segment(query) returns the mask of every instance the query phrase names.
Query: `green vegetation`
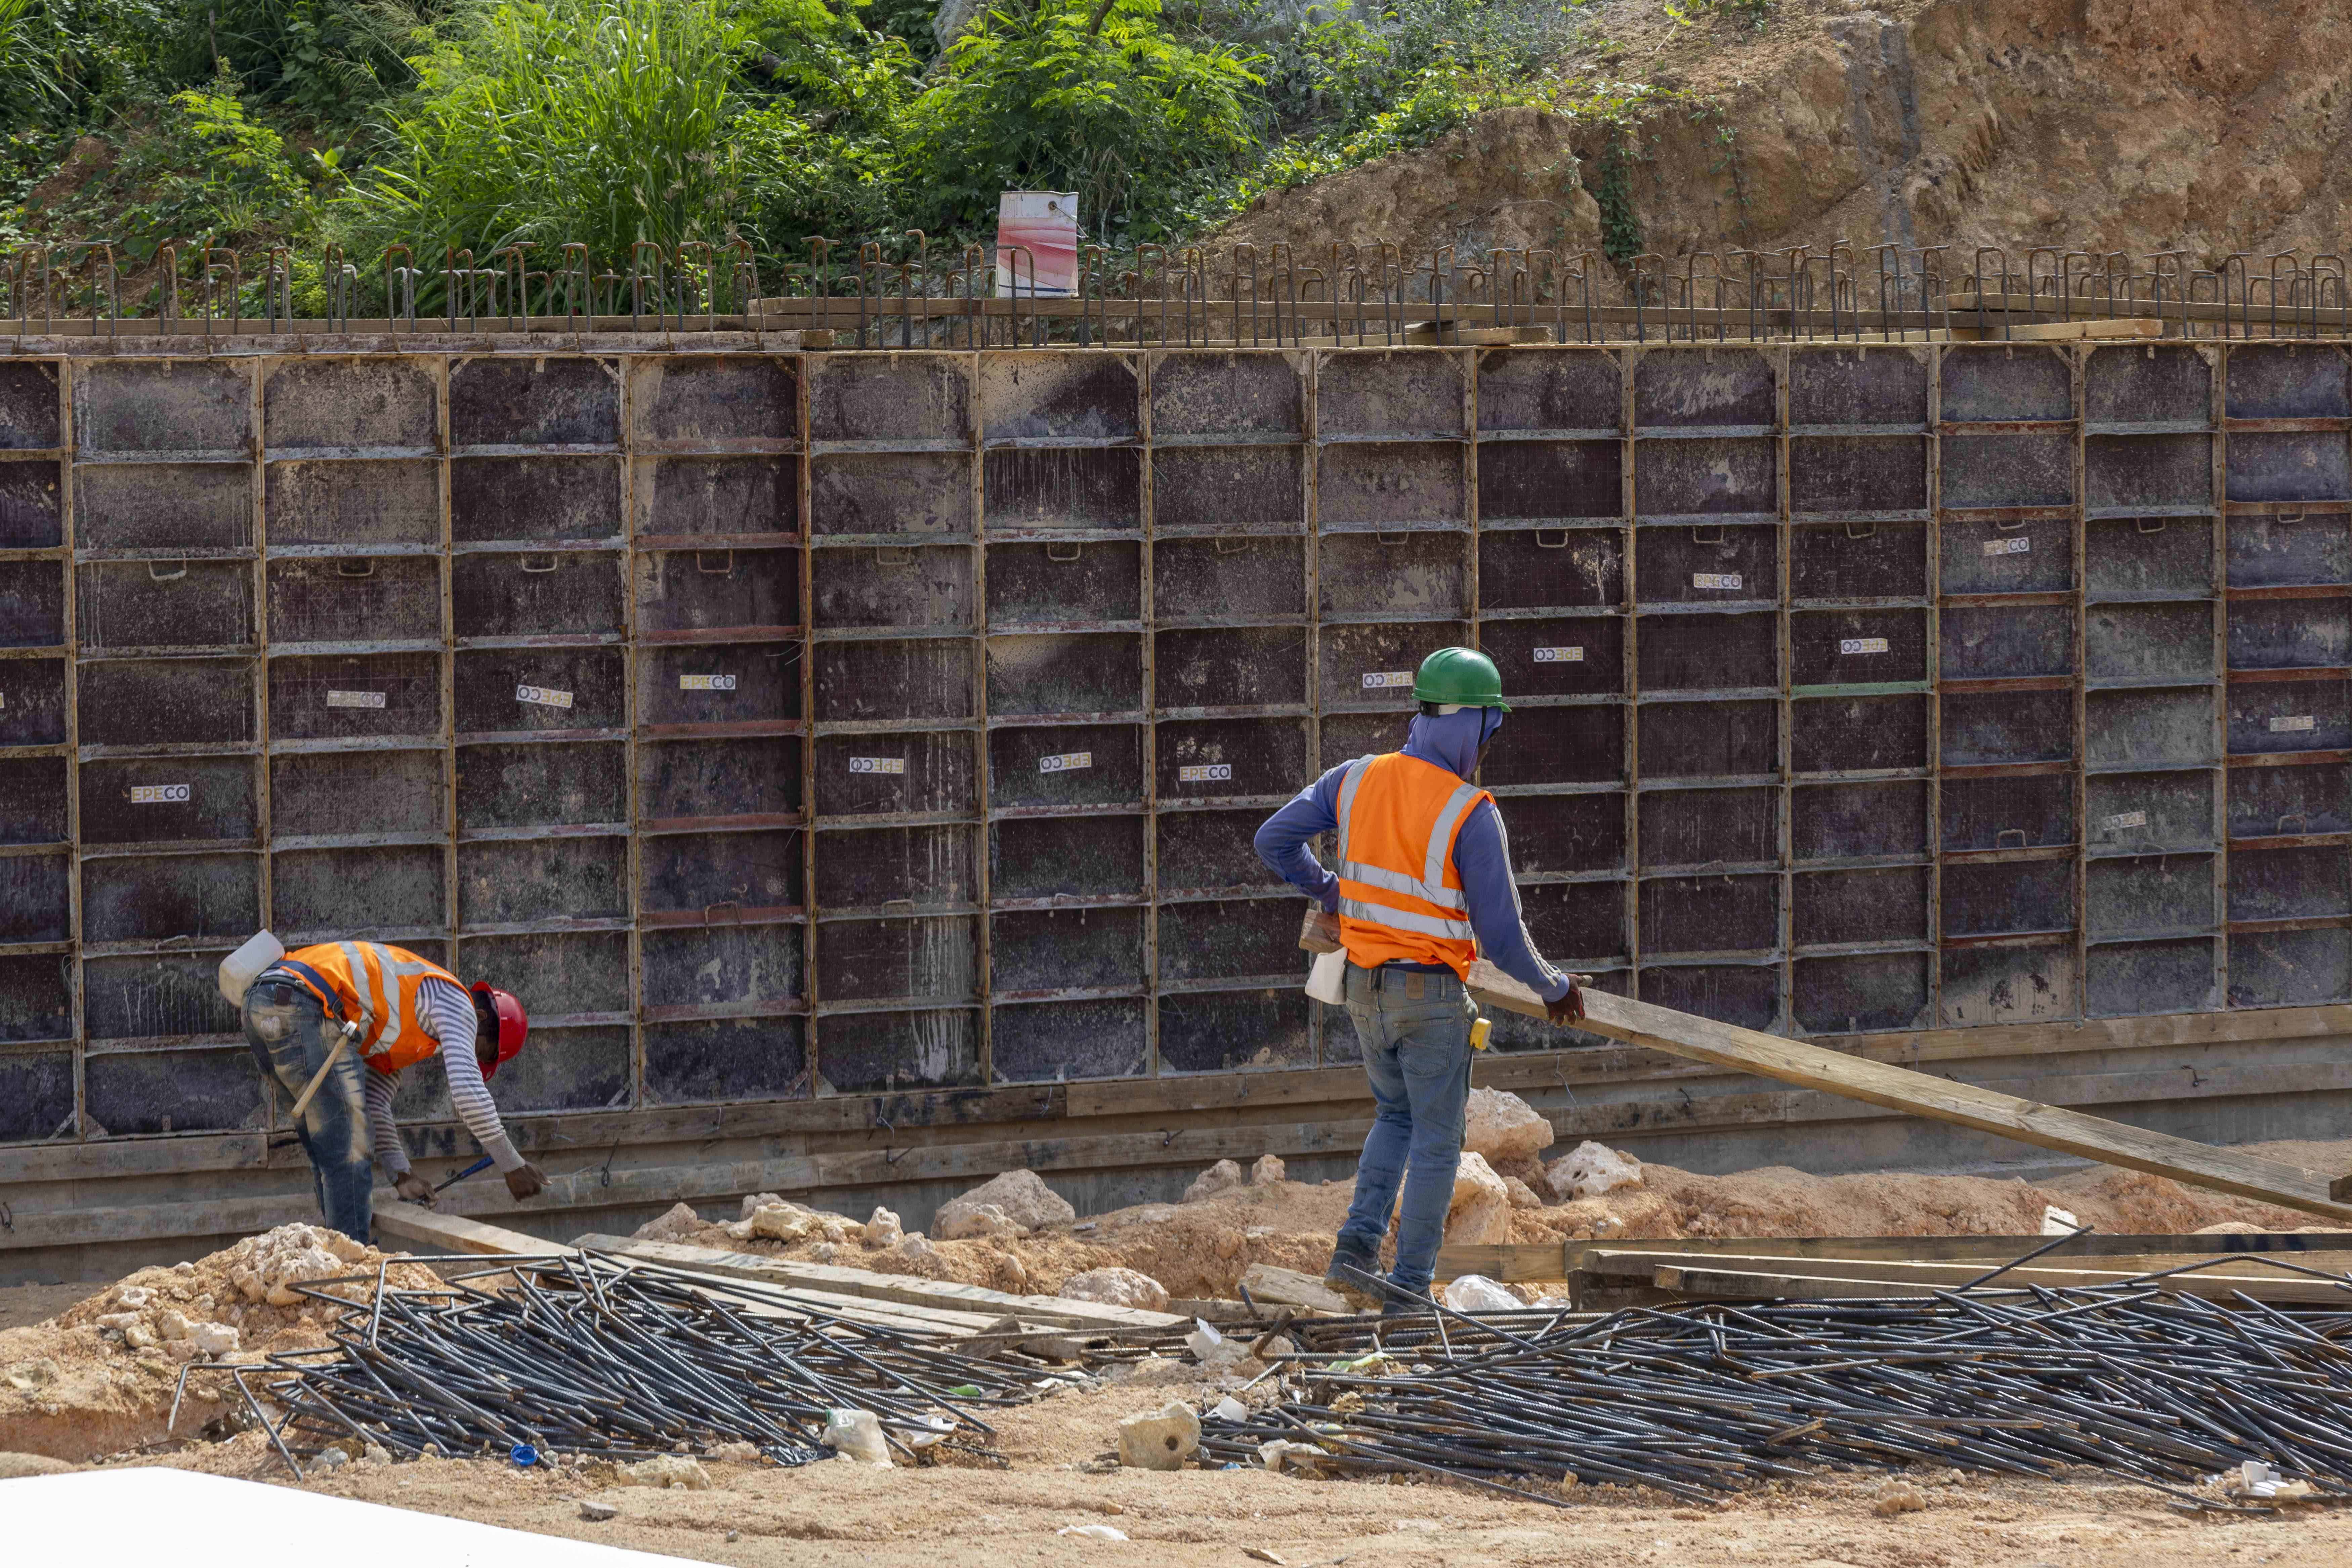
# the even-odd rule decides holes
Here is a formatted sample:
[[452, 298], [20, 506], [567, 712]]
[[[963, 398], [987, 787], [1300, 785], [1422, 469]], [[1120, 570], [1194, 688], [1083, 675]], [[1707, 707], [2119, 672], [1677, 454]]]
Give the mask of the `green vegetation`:
[[[988, 237], [1003, 188], [1076, 189], [1091, 238], [1116, 245], [1183, 239], [1275, 190], [1430, 142], [1486, 108], [1542, 102], [1622, 135], [1661, 100], [1637, 86], [1558, 80], [1547, 72], [1578, 40], [1583, 0], [1382, 0], [1300, 12], [1293, 0], [998, 0], [939, 52], [929, 0], [0, 0], [0, 246], [106, 239], [148, 296], [163, 245], [259, 247], [288, 244], [307, 259], [297, 291], [313, 308], [320, 247], [341, 243], [371, 289], [375, 257], [400, 241], [429, 269], [452, 247], [478, 258], [522, 244], [535, 270], [559, 269], [562, 243], [585, 243], [599, 267], [625, 266], [634, 244], [749, 243], [765, 274], [807, 258], [806, 236], [882, 240], [894, 255]], [[1601, 182], [1614, 250], [1639, 241], [1629, 208], [1622, 212], [1622, 153]], [[1748, 16], [1762, 0], [1689, 0], [1688, 8]]]

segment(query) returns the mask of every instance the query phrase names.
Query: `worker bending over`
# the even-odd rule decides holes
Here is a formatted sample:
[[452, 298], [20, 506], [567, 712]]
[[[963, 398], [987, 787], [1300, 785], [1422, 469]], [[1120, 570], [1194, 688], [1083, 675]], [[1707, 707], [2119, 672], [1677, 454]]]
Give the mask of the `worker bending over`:
[[[1429, 1287], [1451, 1202], [1464, 1132], [1475, 1009], [1465, 986], [1471, 964], [1481, 954], [1544, 997], [1552, 1024], [1573, 1024], [1584, 1016], [1575, 982], [1542, 959], [1525, 928], [1502, 822], [1492, 796], [1469, 782], [1507, 712], [1496, 665], [1476, 649], [1449, 647], [1422, 662], [1412, 689], [1420, 707], [1402, 751], [1361, 758], [1333, 767], [1261, 825], [1254, 844], [1266, 864], [1336, 917], [1348, 960], [1344, 1002], [1359, 1040], [1379, 1113], [1362, 1148], [1351, 1208], [1339, 1232], [1326, 1282], [1360, 1305], [1396, 1310]], [[1402, 1183], [1402, 1207], [1390, 1295], [1360, 1279], [1374, 1272]], [[1307, 841], [1327, 831], [1337, 834], [1337, 875], [1316, 860]]]
[[436, 1054], [441, 1058], [453, 1106], [520, 1202], [543, 1190], [544, 1174], [517, 1152], [503, 1128], [485, 1081], [522, 1049], [529, 1027], [525, 1011], [512, 994], [479, 983], [468, 989], [448, 972], [402, 948], [373, 942], [321, 943], [282, 954], [246, 991], [241, 1014], [256, 1062], [296, 1100], [336, 1057], [296, 1124], [311, 1163], [320, 1208], [328, 1225], [363, 1244], [370, 1240], [373, 1184], [369, 1144], [404, 1198], [430, 1203], [431, 1188], [411, 1167], [392, 1111], [402, 1070]]

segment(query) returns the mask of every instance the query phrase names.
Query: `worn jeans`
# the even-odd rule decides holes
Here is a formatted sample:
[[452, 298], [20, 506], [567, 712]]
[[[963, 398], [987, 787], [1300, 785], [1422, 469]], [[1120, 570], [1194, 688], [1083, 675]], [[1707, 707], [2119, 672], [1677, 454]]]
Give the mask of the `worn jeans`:
[[[356, 1048], [347, 1049], [310, 1102], [297, 1130], [312, 1166], [317, 1201], [327, 1226], [363, 1244], [369, 1243], [372, 1215], [373, 1158], [362, 1094], [362, 1065]], [[341, 1033], [314, 994], [296, 983], [277, 981], [265, 973], [247, 992], [242, 1011], [247, 1037], [257, 1063], [284, 1090], [280, 1110], [292, 1107]]]
[[1453, 975], [1402, 971], [1390, 966], [1370, 971], [1349, 964], [1345, 980], [1346, 1006], [1358, 1037], [1378, 1110], [1360, 1155], [1353, 1200], [1337, 1243], [1341, 1257], [1369, 1269], [1384, 1238], [1401, 1184], [1403, 1199], [1391, 1284], [1412, 1291], [1427, 1291], [1449, 1211], [1464, 1134], [1471, 1058], [1470, 1028], [1477, 1014], [1461, 982]]

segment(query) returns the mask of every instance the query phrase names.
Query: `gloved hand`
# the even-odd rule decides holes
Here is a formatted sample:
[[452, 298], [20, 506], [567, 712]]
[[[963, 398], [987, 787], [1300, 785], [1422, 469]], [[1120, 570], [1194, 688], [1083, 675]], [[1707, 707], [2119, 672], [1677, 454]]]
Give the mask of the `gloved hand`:
[[395, 1191], [402, 1199], [431, 1206], [434, 1198], [430, 1184], [412, 1170], [400, 1175], [394, 1184]]
[[504, 1180], [510, 1195], [517, 1201], [523, 1201], [542, 1192], [547, 1184], [544, 1173], [534, 1164], [527, 1162], [516, 1170], [504, 1173]]
[[1585, 1016], [1585, 1009], [1577, 976], [1570, 975], [1568, 989], [1560, 997], [1546, 1002], [1547, 1021], [1554, 1026], [1570, 1026], [1581, 1022]]

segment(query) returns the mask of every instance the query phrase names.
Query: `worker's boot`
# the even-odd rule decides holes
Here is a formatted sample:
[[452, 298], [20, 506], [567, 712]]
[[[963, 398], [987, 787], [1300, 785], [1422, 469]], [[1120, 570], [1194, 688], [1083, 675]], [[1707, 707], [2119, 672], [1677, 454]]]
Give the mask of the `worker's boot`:
[[1352, 1247], [1343, 1238], [1337, 1245], [1322, 1282], [1359, 1310], [1366, 1312], [1381, 1309], [1388, 1294], [1380, 1283], [1378, 1254]]

